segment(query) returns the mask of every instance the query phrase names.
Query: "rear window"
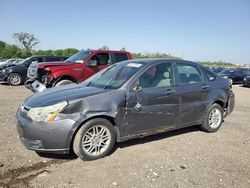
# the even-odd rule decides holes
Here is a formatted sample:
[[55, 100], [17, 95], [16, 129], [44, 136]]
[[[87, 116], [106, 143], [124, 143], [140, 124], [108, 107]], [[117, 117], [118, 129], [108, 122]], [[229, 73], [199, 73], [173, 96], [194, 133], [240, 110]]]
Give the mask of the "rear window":
[[127, 54], [124, 54], [114, 53], [115, 62], [120, 62], [121, 61], [128, 60], [128, 58]]

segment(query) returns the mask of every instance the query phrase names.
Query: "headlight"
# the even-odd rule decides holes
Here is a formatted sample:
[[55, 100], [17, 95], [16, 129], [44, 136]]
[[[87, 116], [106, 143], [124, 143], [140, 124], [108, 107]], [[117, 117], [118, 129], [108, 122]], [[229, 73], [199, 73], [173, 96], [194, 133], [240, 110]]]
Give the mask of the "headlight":
[[228, 76], [223, 76], [223, 78], [228, 78]]
[[245, 78], [242, 80], [247, 81], [247, 79]]
[[10, 68], [6, 68], [2, 70], [3, 73], [7, 73], [12, 72], [12, 69]]
[[54, 121], [58, 113], [64, 109], [68, 104], [68, 102], [66, 101], [53, 105], [44, 107], [38, 107], [32, 108], [28, 111], [27, 116], [31, 118], [34, 121]]

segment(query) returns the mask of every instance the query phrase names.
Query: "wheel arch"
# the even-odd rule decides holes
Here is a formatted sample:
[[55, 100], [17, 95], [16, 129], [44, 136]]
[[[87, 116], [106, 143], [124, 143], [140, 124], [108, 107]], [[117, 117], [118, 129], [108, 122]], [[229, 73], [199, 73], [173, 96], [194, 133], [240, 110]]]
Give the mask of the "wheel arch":
[[53, 88], [59, 81], [64, 80], [70, 80], [75, 83], [77, 83], [77, 80], [73, 77], [69, 75], [64, 75], [60, 76], [54, 79], [53, 83], [52, 84]]

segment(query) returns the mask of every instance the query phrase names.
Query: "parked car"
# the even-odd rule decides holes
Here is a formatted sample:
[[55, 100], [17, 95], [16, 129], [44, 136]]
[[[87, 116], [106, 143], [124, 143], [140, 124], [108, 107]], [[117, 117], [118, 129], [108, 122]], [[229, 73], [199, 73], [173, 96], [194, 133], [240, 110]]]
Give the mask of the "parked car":
[[243, 80], [243, 85], [246, 87], [250, 87], [250, 76], [246, 76]]
[[36, 62], [39, 63], [47, 61], [63, 61], [69, 57], [61, 56], [48, 56], [44, 55], [42, 56], [33, 56], [29, 57], [18, 63], [5, 64], [4, 66], [0, 67], [0, 81], [6, 81], [11, 85], [15, 86], [23, 84], [26, 80], [27, 76], [27, 72], [28, 68], [32, 62]]
[[226, 67], [209, 67], [209, 70], [217, 74], [226, 69], [224, 68]]
[[243, 83], [243, 78], [247, 77], [245, 76], [250, 76], [250, 71], [244, 68], [226, 68], [226, 69], [219, 73], [218, 75], [222, 76], [220, 77], [231, 79], [233, 84], [236, 84]]
[[40, 93], [37, 93], [25, 100], [23, 104], [17, 109], [17, 129], [21, 140], [26, 148], [40, 152], [69, 153], [72, 149], [82, 160], [94, 160], [105, 156], [109, 154], [115, 143], [181, 128], [190, 126], [199, 125], [205, 132], [216, 132], [220, 127], [223, 121], [223, 113], [225, 116], [231, 113], [234, 107], [234, 95], [228, 80], [220, 77], [198, 64], [182, 60], [170, 59], [140, 59], [138, 60], [129, 60], [114, 64], [94, 75], [80, 84], [73, 84], [57, 88], [52, 88]]
[[125, 60], [132, 59], [131, 53], [124, 51], [102, 50], [88, 50], [86, 51], [80, 51], [78, 52], [61, 63], [47, 63], [33, 64], [29, 67], [28, 76], [28, 80], [25, 85], [29, 89], [35, 92], [40, 91], [42, 87], [44, 89], [52, 87], [57, 87], [68, 84], [75, 83], [79, 83], [85, 80], [94, 74], [112, 64]]
[[0, 70], [9, 66], [12, 66], [13, 64], [17, 64], [21, 62], [23, 59], [11, 59], [1, 62], [0, 63]]
[[6, 64], [10, 64], [16, 61], [16, 59], [14, 58], [10, 58], [12, 59], [8, 59], [6, 60], [0, 61], [0, 65]]

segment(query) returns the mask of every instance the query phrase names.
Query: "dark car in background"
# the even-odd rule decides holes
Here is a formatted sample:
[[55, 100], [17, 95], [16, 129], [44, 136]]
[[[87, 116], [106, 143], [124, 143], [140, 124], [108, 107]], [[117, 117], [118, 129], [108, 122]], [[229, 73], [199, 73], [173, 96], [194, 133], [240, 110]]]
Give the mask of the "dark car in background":
[[39, 63], [44, 62], [46, 62], [63, 61], [69, 57], [61, 56], [50, 56], [45, 55], [41, 56], [33, 56], [29, 57], [18, 63], [16, 63], [6, 64], [0, 67], [0, 81], [7, 81], [9, 84], [14, 86], [23, 84], [26, 80], [27, 76], [27, 70], [31, 63], [35, 62]]
[[209, 67], [209, 70], [217, 74], [226, 69], [224, 68], [226, 67]]
[[220, 127], [225, 116], [231, 113], [234, 107], [234, 95], [229, 81], [211, 72], [201, 65], [188, 61], [172, 59], [140, 59], [119, 62], [104, 69], [80, 84], [72, 84], [56, 88], [52, 88], [40, 93], [35, 94], [24, 101], [17, 111], [17, 129], [21, 140], [26, 148], [40, 152], [68, 153], [73, 150], [82, 160], [94, 160], [108, 155], [111, 151], [115, 143], [159, 133], [191, 126], [198, 125], [206, 132], [216, 132]]
[[233, 84], [238, 84], [243, 83], [243, 79], [247, 76], [250, 76], [250, 71], [248, 69], [242, 68], [226, 68], [226, 69], [219, 73], [218, 75], [222, 76], [220, 77], [231, 79]]
[[250, 76], [246, 76], [243, 80], [243, 85], [246, 87], [250, 87]]

